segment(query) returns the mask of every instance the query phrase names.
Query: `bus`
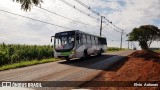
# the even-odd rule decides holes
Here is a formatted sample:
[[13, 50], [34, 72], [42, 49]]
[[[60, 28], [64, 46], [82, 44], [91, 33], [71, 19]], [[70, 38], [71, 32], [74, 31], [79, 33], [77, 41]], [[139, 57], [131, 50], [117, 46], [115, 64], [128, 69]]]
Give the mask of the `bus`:
[[80, 58], [85, 59], [90, 56], [93, 55], [101, 55], [105, 50], [106, 52], [107, 46], [107, 42], [105, 37], [98, 36], [91, 34], [87, 33], [77, 30], [73, 30], [71, 31], [67, 31], [55, 33], [55, 36], [52, 36], [51, 37], [51, 41], [52, 43], [52, 38], [54, 37], [54, 57], [59, 58], [66, 59], [68, 61], [71, 59], [76, 58]]

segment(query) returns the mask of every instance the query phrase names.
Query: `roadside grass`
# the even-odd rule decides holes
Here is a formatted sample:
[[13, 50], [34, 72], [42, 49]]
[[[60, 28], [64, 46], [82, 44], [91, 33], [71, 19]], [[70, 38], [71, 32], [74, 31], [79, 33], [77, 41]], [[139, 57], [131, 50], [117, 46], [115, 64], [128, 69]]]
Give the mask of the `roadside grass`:
[[160, 53], [160, 50], [154, 50], [155, 52]]
[[[50, 58], [48, 59], [36, 60], [24, 61], [16, 63], [5, 65], [0, 66], [0, 71], [11, 69], [13, 69], [23, 67], [34, 65], [39, 64], [51, 62], [54, 62], [59, 60], [61, 59]], [[121, 49], [117, 47], [108, 47], [107, 51], [105, 52], [114, 52], [118, 51], [129, 50], [124, 48]]]
[[28, 61], [24, 61], [17, 63], [15, 63], [7, 65], [0, 66], [0, 71], [5, 70], [17, 68], [29, 66], [39, 64], [45, 63], [58, 61], [60, 59], [51, 58], [49, 59], [35, 60]]
[[127, 50], [129, 49], [123, 48], [121, 49], [117, 47], [108, 47], [106, 52], [113, 52], [120, 51]]

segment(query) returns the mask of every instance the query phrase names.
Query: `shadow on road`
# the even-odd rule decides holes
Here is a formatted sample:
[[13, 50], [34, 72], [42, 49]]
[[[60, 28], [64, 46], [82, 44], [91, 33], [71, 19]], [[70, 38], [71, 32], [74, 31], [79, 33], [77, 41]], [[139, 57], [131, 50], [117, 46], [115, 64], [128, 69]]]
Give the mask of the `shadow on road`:
[[121, 60], [110, 67], [104, 70], [105, 71], [115, 71], [115, 72], [119, 70], [128, 60], [129, 57], [124, 57], [124, 59], [121, 59]]
[[[100, 68], [102, 64], [103, 65], [105, 64], [103, 62], [101, 63], [98, 62], [103, 61], [114, 56], [118, 56], [116, 55], [103, 55], [101, 56], [93, 56], [86, 59], [87, 60], [81, 59], [76, 59], [68, 61], [64, 61], [66, 60], [57, 63], [62, 64], [69, 65], [73, 66], [78, 67], [88, 68], [91, 69], [104, 70], [104, 68]], [[125, 60], [122, 60], [121, 65], [123, 65], [125, 62]], [[93, 64], [97, 64], [95, 63], [100, 63], [98, 64], [93, 66]], [[112, 65], [114, 68], [115, 63], [114, 65]], [[110, 61], [107, 62], [110, 63]], [[122, 57], [124, 56], [119, 56]], [[119, 62], [116, 64], [117, 65]], [[119, 68], [121, 67], [120, 65]], [[123, 61], [123, 64], [122, 63]], [[107, 63], [106, 64], [107, 66]]]

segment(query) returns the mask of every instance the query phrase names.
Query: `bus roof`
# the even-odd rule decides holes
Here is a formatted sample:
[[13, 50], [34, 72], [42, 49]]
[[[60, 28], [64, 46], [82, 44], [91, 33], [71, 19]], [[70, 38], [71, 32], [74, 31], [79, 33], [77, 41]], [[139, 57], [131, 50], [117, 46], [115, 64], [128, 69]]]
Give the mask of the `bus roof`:
[[57, 33], [69, 32], [76, 32], [85, 34], [97, 37], [102, 38], [106, 38], [101, 36], [100, 36], [88, 33], [78, 30], [72, 30], [68, 31], [59, 32]]

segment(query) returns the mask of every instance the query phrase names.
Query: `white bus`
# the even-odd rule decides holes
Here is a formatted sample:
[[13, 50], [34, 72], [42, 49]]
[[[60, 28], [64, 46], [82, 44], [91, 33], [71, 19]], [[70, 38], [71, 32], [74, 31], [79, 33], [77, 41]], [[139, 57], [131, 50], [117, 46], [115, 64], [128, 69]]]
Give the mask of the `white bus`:
[[105, 50], [106, 52], [107, 46], [106, 38], [94, 35], [77, 30], [72, 30], [74, 31], [67, 31], [56, 33], [55, 36], [52, 36], [51, 37], [51, 41], [52, 43], [52, 38], [54, 37], [54, 57], [58, 58], [62, 58], [67, 60], [67, 61], [73, 58], [81, 58], [85, 59], [89, 56], [94, 55], [101, 55]]

